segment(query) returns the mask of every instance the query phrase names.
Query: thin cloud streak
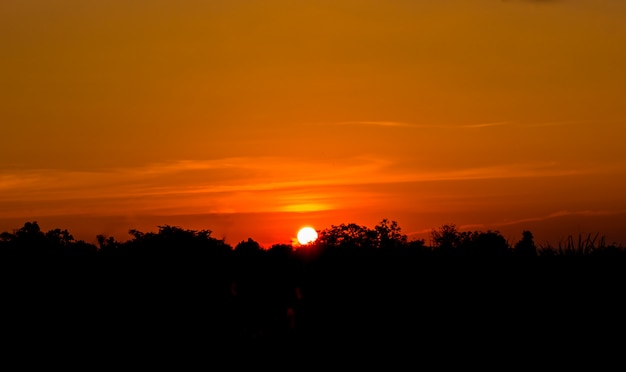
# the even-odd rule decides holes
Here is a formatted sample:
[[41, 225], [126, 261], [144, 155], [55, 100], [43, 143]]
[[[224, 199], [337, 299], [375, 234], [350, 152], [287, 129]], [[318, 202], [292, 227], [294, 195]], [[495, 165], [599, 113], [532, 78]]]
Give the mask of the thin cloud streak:
[[0, 191], [7, 190], [22, 188], [34, 185], [39, 181], [38, 177], [34, 175], [16, 174], [0, 174]]
[[435, 124], [419, 124], [406, 122], [390, 121], [346, 121], [342, 122], [322, 123], [315, 123], [318, 125], [357, 126], [368, 126], [391, 127], [418, 128], [438, 128], [442, 129], [457, 128], [481, 128], [499, 126], [510, 124], [510, 121], [495, 122], [471, 124], [459, 125]]
[[486, 123], [476, 124], [464, 125], [460, 127], [467, 128], [481, 128], [494, 127], [507, 125], [512, 123], [511, 122], [505, 121], [501, 122]]
[[563, 1], [561, 0], [500, 0], [501, 2], [506, 3], [524, 3], [543, 4], [549, 4], [560, 3]]
[[522, 126], [529, 127], [543, 127], [564, 126], [569, 126], [573, 125], [584, 124], [595, 123], [594, 121], [588, 120], [578, 120], [576, 121], [561, 121], [549, 122], [531, 123], [525, 124]]
[[419, 124], [406, 122], [392, 121], [355, 121], [333, 122], [315, 123], [309, 125], [340, 126], [363, 126], [386, 127], [409, 128], [433, 128], [445, 130], [454, 129], [476, 129], [498, 127], [506, 126], [527, 128], [538, 127], [565, 126], [583, 124], [596, 123], [596, 121], [588, 120], [578, 120], [574, 121], [560, 121], [548, 122], [526, 123], [519, 123], [512, 121], [503, 121], [467, 124]]
[[342, 122], [337, 122], [317, 123], [313, 125], [327, 125], [334, 126], [332, 125], [341, 126], [368, 126], [391, 127], [419, 128], [434, 128], [438, 127], [437, 125], [406, 123], [408, 122], [386, 121], [346, 121]]
[[[201, 161], [192, 166], [190, 161], [128, 169], [106, 170], [98, 172], [87, 172], [47, 170], [20, 172], [2, 176], [10, 181], [3, 184], [5, 191], [20, 189], [22, 193], [30, 191], [25, 186], [31, 185], [30, 192], [42, 191], [47, 193], [56, 190], [84, 189], [92, 186], [99, 192], [111, 188], [140, 189], [142, 195], [175, 193], [202, 192], [257, 191], [305, 186], [356, 184], [370, 184], [404, 182], [417, 182], [536, 177], [573, 175], [601, 171], [601, 168], [587, 169], [562, 169], [558, 163], [550, 162], [525, 163], [435, 171], [414, 169], [409, 172], [400, 170], [388, 171], [393, 162], [374, 158], [362, 157], [351, 159], [343, 164], [332, 162], [294, 161], [290, 159], [274, 158], [238, 160], [238, 164], [229, 159], [222, 163]], [[228, 169], [235, 170], [235, 181], [222, 180], [205, 177], [187, 180], [191, 185], [179, 184], [166, 187], [163, 179], [178, 173], [181, 181], [185, 173], [190, 174], [197, 170]], [[308, 173], [301, 173], [302, 168], [318, 170]], [[259, 171], [250, 175], [249, 170]], [[206, 187], [207, 181], [214, 184]], [[223, 164], [219, 168], [214, 164]], [[145, 177], [150, 174], [156, 177]]]
[[516, 225], [525, 223], [534, 222], [540, 222], [548, 220], [562, 217], [573, 216], [611, 216], [623, 214], [626, 214], [626, 210], [586, 210], [574, 211], [562, 210], [547, 215], [514, 220], [512, 221], [500, 222], [496, 225], [507, 226]]
[[[261, 204], [260, 200], [248, 196], [263, 193], [337, 186], [388, 184], [422, 182], [544, 177], [553, 177], [595, 173], [605, 171], [599, 168], [576, 168], [564, 169], [556, 163], [538, 163], [516, 164], [437, 171], [393, 168], [393, 161], [368, 157], [359, 157], [338, 162], [300, 161], [276, 157], [260, 159], [239, 158], [205, 161], [189, 161], [152, 165], [138, 168], [107, 170], [96, 172], [80, 172], [49, 170], [20, 172], [4, 175], [3, 192], [0, 198], [4, 205], [0, 213], [11, 214], [10, 204], [18, 208], [26, 204], [36, 209], [40, 203], [52, 206], [56, 201], [61, 209], [63, 203], [72, 201], [78, 205], [83, 202], [96, 208], [119, 207], [129, 203], [138, 208], [150, 201], [156, 201], [161, 208], [186, 205], [190, 207], [200, 202], [215, 205], [216, 210], [235, 210], [243, 205], [237, 199], [244, 198], [250, 203]], [[264, 202], [263, 208], [276, 209], [290, 209], [290, 205], [315, 204], [326, 209], [333, 207], [342, 201], [321, 200], [304, 195], [291, 201], [280, 200], [278, 196], [269, 197], [270, 202]], [[314, 170], [303, 173], [302, 169]], [[176, 183], [171, 182], [174, 176]]]
[[[501, 221], [489, 223], [469, 223], [458, 226], [459, 231], [476, 230], [484, 229], [488, 226], [491, 226], [491, 229], [497, 230], [504, 227], [519, 225], [525, 225], [530, 223], [541, 222], [566, 217], [576, 216], [587, 217], [608, 217], [613, 216], [626, 215], [626, 209], [621, 209], [617, 210], [561, 210], [545, 215], [518, 219], [507, 221]], [[437, 229], [437, 227], [432, 227], [406, 233], [409, 236], [418, 237], [420, 236], [429, 235], [432, 231]]]

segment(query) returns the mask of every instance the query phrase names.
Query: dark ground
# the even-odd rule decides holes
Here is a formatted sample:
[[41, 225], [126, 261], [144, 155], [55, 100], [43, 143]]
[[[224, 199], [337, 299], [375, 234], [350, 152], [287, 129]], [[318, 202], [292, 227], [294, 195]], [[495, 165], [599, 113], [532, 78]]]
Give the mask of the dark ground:
[[474, 262], [433, 260], [414, 261], [365, 259], [321, 262], [307, 265], [267, 265], [251, 263], [239, 267], [166, 262], [127, 263], [95, 261], [78, 265], [70, 262], [5, 263], [3, 273], [3, 355], [17, 359], [22, 367], [41, 365], [75, 366], [84, 369], [99, 366], [145, 367], [149, 366], [210, 366], [223, 358], [233, 364], [259, 365], [263, 363], [293, 368], [344, 363], [346, 367], [401, 364], [413, 369], [421, 365], [493, 367], [503, 369], [594, 365], [596, 370], [609, 361], [618, 369], [623, 366], [626, 306], [624, 302], [626, 275], [622, 262], [579, 260]]

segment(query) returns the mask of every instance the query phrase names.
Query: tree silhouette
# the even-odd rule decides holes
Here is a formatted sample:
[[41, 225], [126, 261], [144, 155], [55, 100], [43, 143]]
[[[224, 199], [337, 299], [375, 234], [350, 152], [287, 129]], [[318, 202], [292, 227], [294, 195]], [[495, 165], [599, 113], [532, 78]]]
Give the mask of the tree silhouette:
[[459, 256], [471, 258], [505, 257], [510, 251], [510, 246], [506, 240], [499, 231], [459, 231], [456, 225], [443, 225], [431, 231], [431, 236], [435, 250], [439, 253], [448, 256]]
[[[176, 226], [164, 225], [158, 227], [158, 232], [149, 232], [145, 233], [134, 229], [129, 230], [129, 233], [133, 238], [118, 247], [121, 249], [130, 253], [148, 256], [175, 259], [185, 259], [205, 257], [208, 255], [222, 255], [227, 254], [233, 249], [221, 239], [213, 238], [210, 230], [198, 230], [186, 229]], [[108, 245], [113, 243], [110, 239], [104, 243]]]
[[246, 239], [248, 240], [243, 240], [236, 244], [234, 251], [237, 254], [247, 256], [255, 256], [260, 255], [263, 250], [260, 244], [251, 238]]
[[38, 225], [37, 220], [32, 222], [26, 222], [22, 228], [18, 229], [15, 233], [16, 238], [21, 240], [40, 241], [45, 236]]
[[66, 229], [62, 230], [59, 228], [51, 230], [45, 233], [45, 237], [49, 243], [59, 246], [67, 247], [74, 241], [74, 237]]
[[104, 254], [114, 253], [116, 249], [120, 246], [121, 243], [117, 242], [114, 237], [101, 234], [97, 234], [96, 238], [98, 245], [99, 250]]
[[513, 249], [515, 254], [522, 257], [535, 257], [537, 254], [537, 248], [534, 243], [533, 234], [527, 230], [522, 231], [522, 238], [515, 245]]
[[425, 239], [416, 239], [407, 242], [407, 246], [408, 250], [414, 253], [419, 254], [428, 254], [432, 252], [432, 247], [427, 247], [425, 241]]
[[318, 232], [318, 237], [316, 241], [317, 245], [342, 249], [345, 250], [352, 250], [356, 249], [361, 250], [365, 250], [374, 248], [378, 246], [378, 235], [375, 230], [371, 230], [364, 226], [359, 225], [355, 223], [349, 223], [347, 224], [333, 225], [329, 228]]
[[318, 232], [318, 237], [313, 245], [319, 248], [328, 249], [336, 251], [364, 254], [368, 254], [380, 249], [385, 250], [396, 250], [407, 247], [407, 236], [402, 234], [401, 230], [396, 221], [391, 221], [384, 219], [372, 229], [355, 223], [335, 225], [331, 225], [331, 227]]
[[470, 232], [462, 235], [461, 245], [464, 251], [464, 254], [473, 257], [485, 258], [504, 257], [509, 253], [510, 248], [505, 238], [497, 231], [489, 231], [491, 230], [485, 232], [479, 231]]
[[98, 248], [81, 240], [77, 242], [68, 230], [58, 228], [50, 230], [44, 233], [41, 229], [37, 221], [29, 221], [12, 233], [4, 232], [0, 235], [0, 241], [6, 246], [5, 253], [9, 253], [15, 257], [20, 257], [35, 260], [54, 260], [67, 259], [79, 255], [93, 256]]
[[434, 248], [437, 248], [440, 252], [448, 254], [452, 253], [460, 247], [464, 237], [462, 233], [457, 229], [456, 225], [452, 224], [447, 224], [439, 227], [439, 229], [431, 231], [431, 236]]
[[379, 248], [386, 249], [399, 249], [405, 247], [407, 242], [407, 236], [401, 233], [401, 229], [398, 225], [396, 221], [390, 221], [387, 219], [383, 219], [380, 223], [375, 226], [374, 229], [377, 233]]

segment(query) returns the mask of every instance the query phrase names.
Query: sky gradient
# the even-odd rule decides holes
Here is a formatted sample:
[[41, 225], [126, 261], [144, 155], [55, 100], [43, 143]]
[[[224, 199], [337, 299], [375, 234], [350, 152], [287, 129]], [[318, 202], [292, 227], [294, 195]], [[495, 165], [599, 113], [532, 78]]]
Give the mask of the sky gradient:
[[0, 6], [0, 136], [0, 231], [10, 231], [36, 219], [43, 229], [66, 228], [78, 239], [94, 242], [97, 233], [129, 240], [128, 230], [153, 231], [165, 224], [211, 231], [232, 245], [249, 237], [266, 246], [294, 241], [298, 228], [306, 224], [319, 229], [352, 222], [372, 227], [384, 218], [395, 220], [411, 238], [428, 238], [428, 232], [444, 224], [455, 224], [462, 229], [501, 231], [512, 243], [520, 239], [523, 230], [533, 231], [536, 242], [556, 244], [571, 235], [601, 234], [610, 242], [626, 243], [626, 67], [626, 2], [619, 0], [504, 1], [500, 0], [351, 0], [281, 1], [275, 0], [151, 1], [3, 0]]

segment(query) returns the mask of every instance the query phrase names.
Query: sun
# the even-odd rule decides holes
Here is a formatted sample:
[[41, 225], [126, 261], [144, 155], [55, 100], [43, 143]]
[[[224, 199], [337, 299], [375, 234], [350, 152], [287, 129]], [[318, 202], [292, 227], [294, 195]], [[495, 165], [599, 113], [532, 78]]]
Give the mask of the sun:
[[303, 245], [308, 244], [313, 242], [317, 239], [318, 235], [316, 231], [316, 230], [311, 227], [303, 227], [298, 231], [297, 238], [298, 242]]

